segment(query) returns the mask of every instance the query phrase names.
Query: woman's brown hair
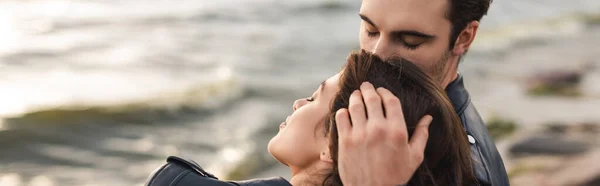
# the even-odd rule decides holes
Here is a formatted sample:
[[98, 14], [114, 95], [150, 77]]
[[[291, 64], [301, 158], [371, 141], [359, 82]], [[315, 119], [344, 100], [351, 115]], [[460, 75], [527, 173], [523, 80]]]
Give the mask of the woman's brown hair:
[[472, 167], [469, 146], [466, 133], [453, 107], [443, 89], [411, 62], [393, 59], [384, 61], [376, 56], [364, 51], [357, 52], [355, 51], [348, 56], [346, 64], [341, 74], [339, 84], [339, 90], [334, 99], [327, 120], [325, 134], [329, 134], [330, 144], [330, 149], [334, 165], [332, 171], [322, 183], [326, 186], [343, 186], [338, 171], [338, 132], [335, 121], [335, 112], [342, 108], [348, 108], [350, 95], [359, 88], [362, 83], [367, 81], [373, 84], [375, 88], [382, 87], [389, 90], [400, 99], [409, 134], [411, 137], [420, 118], [428, 114], [433, 117], [429, 130], [429, 137], [425, 151], [423, 163], [416, 171], [408, 184], [412, 186], [439, 185], [472, 185], [476, 183]]

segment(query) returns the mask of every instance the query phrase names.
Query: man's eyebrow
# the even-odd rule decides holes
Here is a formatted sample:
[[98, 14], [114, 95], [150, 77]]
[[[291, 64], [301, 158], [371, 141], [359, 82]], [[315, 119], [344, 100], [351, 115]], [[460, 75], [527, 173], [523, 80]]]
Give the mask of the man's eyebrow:
[[433, 38], [437, 37], [435, 35], [431, 35], [416, 31], [412, 30], [402, 30], [398, 31], [392, 31], [391, 34], [392, 36], [397, 37], [408, 36], [412, 36], [424, 38], [429, 39], [429, 38]]
[[[436, 36], [423, 33], [418, 31], [412, 30], [402, 30], [398, 31], [392, 31], [391, 34], [393, 36], [414, 36], [428, 39], [431, 38], [435, 38]], [[377, 26], [367, 17], [365, 15], [359, 14], [360, 18], [366, 22], [370, 24], [374, 27], [377, 28]]]
[[377, 26], [367, 17], [365, 15], [359, 14], [360, 18], [366, 22], [370, 24], [374, 27], [377, 28]]
[[320, 92], [324, 91], [326, 83], [326, 80], [323, 80], [321, 83], [321, 87]]

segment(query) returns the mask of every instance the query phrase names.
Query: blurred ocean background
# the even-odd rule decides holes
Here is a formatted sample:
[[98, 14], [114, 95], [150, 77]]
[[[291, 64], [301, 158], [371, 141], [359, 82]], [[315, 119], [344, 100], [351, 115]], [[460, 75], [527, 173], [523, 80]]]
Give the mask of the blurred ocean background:
[[[25, 1], [5, 0], [0, 2], [0, 186], [119, 186], [142, 185], [149, 173], [164, 162], [167, 155], [187, 156], [220, 177], [245, 178], [256, 176], [290, 176], [266, 152], [266, 143], [277, 132], [279, 123], [292, 112], [292, 101], [307, 96], [318, 87], [318, 83], [339, 71], [347, 54], [358, 47], [360, 1], [356, 0], [199, 0], [31, 0]], [[484, 118], [494, 115], [506, 115], [522, 125], [533, 125], [551, 120], [582, 121], [598, 120], [600, 101], [600, 78], [587, 78], [583, 98], [576, 99], [556, 98], [531, 99], [524, 95], [521, 81], [538, 69], [575, 69], [584, 63], [600, 63], [600, 0], [496, 0], [484, 20], [475, 43], [460, 68], [474, 101]]]

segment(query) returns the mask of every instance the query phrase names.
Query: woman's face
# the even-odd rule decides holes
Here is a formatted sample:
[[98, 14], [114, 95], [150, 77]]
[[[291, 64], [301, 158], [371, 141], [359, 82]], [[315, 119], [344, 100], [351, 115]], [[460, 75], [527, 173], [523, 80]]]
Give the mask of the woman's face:
[[280, 131], [276, 136], [272, 138], [268, 145], [268, 149], [272, 156], [282, 163], [290, 167], [293, 173], [317, 164], [324, 157], [329, 157], [329, 141], [327, 137], [324, 133], [324, 124], [326, 116], [330, 110], [330, 104], [338, 90], [339, 75], [336, 75], [323, 82], [319, 88], [315, 91], [311, 97], [296, 100], [293, 105], [294, 112], [280, 126]]

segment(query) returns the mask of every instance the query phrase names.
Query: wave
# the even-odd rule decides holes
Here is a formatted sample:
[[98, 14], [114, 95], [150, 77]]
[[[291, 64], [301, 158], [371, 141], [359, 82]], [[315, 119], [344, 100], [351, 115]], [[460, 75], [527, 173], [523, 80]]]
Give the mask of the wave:
[[101, 102], [73, 103], [58, 103], [54, 105], [49, 105], [33, 107], [17, 114], [5, 115], [3, 123], [0, 130], [9, 130], [20, 125], [29, 123], [34, 124], [63, 123], [74, 121], [86, 120], [99, 122], [104, 121], [118, 121], [138, 123], [146, 123], [156, 121], [162, 121], [166, 119], [175, 118], [186, 113], [192, 113], [196, 114], [204, 112], [211, 112], [243, 96], [245, 92], [243, 86], [235, 76], [231, 77], [209, 83], [199, 83], [198, 85], [185, 87], [178, 90], [164, 90], [159, 93], [141, 98], [120, 100], [108, 103]]
[[[0, 2], [0, 12], [17, 22], [28, 23], [35, 23], [33, 27], [27, 25], [24, 29], [37, 33], [63, 28], [121, 23], [129, 24], [139, 22], [145, 23], [152, 22], [166, 22], [202, 18], [208, 20], [222, 19], [231, 20], [243, 20], [247, 17], [251, 17], [272, 11], [280, 11], [286, 13], [293, 12], [318, 11], [327, 11], [345, 9], [349, 7], [356, 7], [361, 4], [348, 0], [301, 0], [293, 1], [261, 0], [230, 0], [210, 1], [180, 0], [175, 3], [167, 1], [158, 1], [150, 3], [138, 0], [96, 2], [92, 1], [53, 0], [51, 1], [29, 1], [25, 2], [15, 1]], [[129, 7], [137, 7], [133, 10]]]
[[267, 121], [267, 125], [272, 127], [263, 127], [252, 133], [249, 137], [250, 141], [244, 141], [221, 148], [217, 153], [218, 155], [206, 169], [210, 171], [218, 177], [227, 180], [242, 180], [251, 178], [252, 176], [269, 169], [278, 164], [278, 161], [274, 159], [268, 151], [267, 145], [271, 138], [277, 134], [279, 130], [276, 126], [282, 121], [279, 119], [273, 118]]

